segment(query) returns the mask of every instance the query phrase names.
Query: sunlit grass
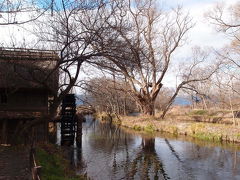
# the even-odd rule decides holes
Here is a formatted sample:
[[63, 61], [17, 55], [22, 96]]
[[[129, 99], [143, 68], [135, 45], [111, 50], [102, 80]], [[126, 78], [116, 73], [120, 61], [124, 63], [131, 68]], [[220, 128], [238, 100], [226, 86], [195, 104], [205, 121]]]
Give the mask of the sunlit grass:
[[[152, 133], [157, 131], [170, 133], [176, 136], [181, 135], [188, 135], [188, 136], [204, 140], [219, 141], [236, 142], [240, 142], [240, 127], [229, 124], [222, 124], [206, 122], [197, 122], [193, 120], [188, 120], [188, 121], [175, 118], [176, 117], [168, 117], [163, 120], [159, 118], [154, 118], [150, 116], [138, 115], [140, 116], [125, 116], [121, 117], [122, 122], [122, 126], [126, 127], [131, 128], [137, 131], [143, 131], [147, 133]], [[198, 112], [198, 114], [202, 114], [204, 112]]]

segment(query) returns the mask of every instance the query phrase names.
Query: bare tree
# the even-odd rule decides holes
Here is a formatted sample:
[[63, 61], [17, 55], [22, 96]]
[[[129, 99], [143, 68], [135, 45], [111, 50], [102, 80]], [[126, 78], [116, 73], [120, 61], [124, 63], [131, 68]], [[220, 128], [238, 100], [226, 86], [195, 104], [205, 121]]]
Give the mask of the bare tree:
[[[97, 36], [98, 39], [91, 45], [95, 49], [102, 52], [105, 58], [97, 59], [94, 63], [100, 67], [126, 78], [128, 84], [131, 88], [130, 94], [140, 106], [143, 114], [154, 115], [154, 104], [159, 92], [163, 86], [163, 79], [169, 76], [169, 70], [173, 65], [174, 54], [176, 50], [182, 46], [186, 40], [186, 34], [193, 26], [187, 13], [185, 15], [180, 7], [167, 11], [159, 9], [155, 1], [142, 1], [126, 0], [120, 2], [115, 10], [110, 19], [104, 18], [105, 28], [103, 32]], [[181, 77], [183, 81], [178, 86], [163, 111], [163, 118], [180, 90], [183, 86], [192, 82], [205, 80], [210, 77], [209, 73], [202, 77], [193, 78], [192, 71], [198, 68], [203, 60], [200, 58], [207, 59], [204, 55], [198, 59], [194, 59], [194, 57], [191, 65], [187, 64], [187, 67]], [[113, 11], [107, 11], [106, 15]]]
[[31, 22], [38, 19], [39, 18], [46, 12], [50, 9], [53, 8], [54, 2], [54, 0], [47, 0], [43, 2], [45, 3], [35, 0], [4, 0], [0, 2], [0, 26], [13, 25], [19, 25]]
[[[223, 102], [233, 111], [234, 106], [238, 104], [233, 101], [239, 98], [239, 87], [238, 83], [240, 78], [239, 70], [240, 66], [239, 55], [240, 57], [240, 47], [239, 49], [240, 41], [240, 12], [239, 14], [240, 6], [240, 2], [228, 6], [225, 4], [217, 4], [214, 9], [207, 13], [207, 17], [214, 26], [216, 30], [222, 32], [226, 35], [231, 38], [231, 43], [223, 49], [219, 51], [215, 51], [221, 60], [225, 60], [225, 66], [221, 69], [221, 73], [224, 74], [224, 78], [220, 80], [216, 81], [219, 89], [224, 92], [225, 97], [223, 98]], [[236, 124], [235, 120], [233, 115], [234, 124]]]
[[163, 111], [166, 107], [174, 92], [174, 89], [172, 88], [168, 88], [165, 87], [161, 88], [161, 89], [156, 99], [155, 106], [156, 109], [160, 111]]
[[226, 5], [222, 4], [217, 4], [214, 9], [206, 14], [206, 16], [210, 21], [211, 23], [215, 25], [216, 30], [224, 33], [229, 36], [232, 40], [231, 44], [229, 46], [225, 47], [224, 46], [224, 51], [220, 51], [216, 53], [221, 57], [221, 58], [226, 60], [234, 65], [239, 68], [240, 68], [240, 63], [239, 59], [240, 51], [239, 47], [240, 43], [240, 15], [239, 11], [240, 7], [240, 3], [235, 4], [228, 7]]
[[182, 12], [181, 8], [174, 9], [170, 12], [166, 12], [157, 8], [157, 4], [153, 1], [142, 1], [126, 0], [119, 3], [118, 1], [118, 8], [115, 8], [115, 12], [110, 19], [104, 22], [106, 27], [103, 33], [99, 34], [98, 41], [91, 45], [99, 51], [103, 51], [105, 59], [97, 60], [96, 64], [109, 70], [119, 73], [126, 78], [131, 90], [130, 94], [136, 101], [140, 105], [141, 109], [144, 114], [154, 115], [154, 104], [157, 96], [162, 86], [163, 86], [162, 81], [166, 75], [169, 68], [172, 57], [177, 48], [183, 44], [185, 40], [185, 35], [192, 26], [190, 18]]
[[65, 0], [58, 3], [55, 7], [54, 15], [49, 11], [40, 19], [34, 21], [35, 27], [35, 33], [39, 39], [39, 46], [49, 49], [53, 49], [54, 48], [56, 52], [58, 52], [59, 57], [58, 61], [55, 66], [49, 74], [42, 81], [37, 83], [43, 84], [48, 87], [46, 83], [53, 73], [58, 72], [59, 74], [59, 85], [57, 89], [58, 90], [49, 88], [53, 95], [52, 104], [51, 102], [50, 111], [48, 117], [44, 117], [35, 121], [30, 122], [28, 126], [25, 126], [23, 130], [26, 130], [33, 125], [37, 123], [45, 122], [46, 123], [56, 115], [57, 109], [65, 95], [69, 93], [74, 86], [78, 86], [78, 80], [82, 65], [85, 61], [102, 54], [90, 48], [90, 45], [95, 38], [95, 34], [91, 34], [82, 24], [87, 19], [84, 19], [84, 14], [88, 11], [94, 12], [96, 16], [92, 18], [92, 23], [96, 23], [98, 20], [98, 15], [100, 15], [100, 10], [105, 4], [100, 0], [73, 1]]
[[217, 30], [231, 34], [237, 32], [234, 30], [238, 30], [240, 26], [240, 15], [239, 11], [240, 7], [240, 3], [237, 3], [230, 6], [226, 6], [226, 5], [222, 3], [218, 3], [213, 10], [209, 11], [206, 15], [207, 18], [216, 26]]
[[220, 61], [215, 61], [214, 59], [208, 51], [204, 51], [197, 47], [193, 48], [192, 54], [188, 60], [183, 63], [180, 67], [180, 82], [177, 86], [173, 95], [169, 101], [167, 106], [166, 107], [163, 111], [162, 117], [164, 117], [174, 101], [174, 100], [180, 91], [181, 90], [187, 90], [185, 89], [197, 92], [197, 89], [195, 85], [198, 83], [203, 83], [209, 80], [213, 74], [214, 74], [218, 71], [221, 66], [222, 62]]
[[126, 85], [124, 81], [109, 79], [111, 78], [95, 78], [97, 79], [92, 79], [88, 82], [86, 84], [84, 88], [87, 92], [88, 103], [89, 101], [91, 105], [92, 105], [98, 110], [96, 111], [102, 112], [113, 113], [119, 115], [125, 115], [129, 113], [134, 112], [136, 108], [136, 105], [132, 98], [126, 94], [127, 89]]
[[[34, 22], [37, 26], [36, 33], [39, 39], [39, 43], [46, 43], [49, 45], [45, 48], [53, 48], [59, 52], [59, 60], [54, 70], [60, 70], [60, 78], [59, 91], [55, 93], [54, 102], [56, 102], [54, 106], [53, 111], [57, 108], [61, 100], [74, 86], [78, 86], [77, 82], [78, 82], [79, 75], [82, 65], [85, 61], [97, 56], [101, 56], [101, 52], [98, 52], [91, 48], [90, 46], [95, 39], [96, 34], [91, 34], [90, 31], [83, 26], [83, 23], [86, 23], [85, 14], [87, 12], [91, 13], [95, 13], [94, 18], [92, 15], [92, 24], [97, 23], [98, 18], [101, 14], [100, 9], [106, 5], [102, 0], [82, 1], [81, 2], [75, 1], [66, 0], [56, 5], [59, 5], [54, 8], [58, 9], [54, 12], [54, 16], [51, 16], [51, 13], [47, 14], [46, 17]], [[97, 31], [103, 27], [99, 26], [98, 29], [94, 29]]]

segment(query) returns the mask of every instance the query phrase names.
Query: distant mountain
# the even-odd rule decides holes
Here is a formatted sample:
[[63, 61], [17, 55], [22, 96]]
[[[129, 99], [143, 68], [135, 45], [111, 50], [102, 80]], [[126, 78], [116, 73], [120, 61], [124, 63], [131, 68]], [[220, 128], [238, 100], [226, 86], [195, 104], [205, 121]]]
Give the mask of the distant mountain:
[[[176, 97], [174, 101], [173, 105], [178, 105], [182, 106], [191, 105], [192, 103], [189, 99], [182, 97]], [[85, 96], [80, 94], [75, 95], [76, 97], [76, 104], [79, 105], [83, 105], [84, 103]]]
[[84, 95], [77, 94], [75, 95], [76, 99], [76, 105], [79, 105], [77, 106], [82, 105], [85, 103], [83, 101], [85, 97]]
[[182, 97], [176, 97], [173, 104], [176, 105], [184, 106], [189, 105], [193, 104], [192, 103], [189, 99]]

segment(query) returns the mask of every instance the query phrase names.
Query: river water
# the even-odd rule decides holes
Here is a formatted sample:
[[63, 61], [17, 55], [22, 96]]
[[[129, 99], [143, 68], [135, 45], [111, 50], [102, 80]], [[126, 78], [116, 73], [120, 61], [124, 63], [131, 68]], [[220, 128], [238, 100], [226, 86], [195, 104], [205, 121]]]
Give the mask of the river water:
[[198, 179], [201, 180], [240, 180], [240, 145], [226, 144], [215, 144], [212, 142], [198, 141], [190, 138], [182, 137], [172, 137], [168, 135], [160, 134], [145, 135], [131, 131], [128, 129], [123, 129], [106, 123], [102, 123], [93, 120], [91, 116], [86, 116], [86, 123], [83, 124], [82, 149], [74, 147], [72, 157], [78, 173], [86, 173], [89, 178], [96, 180], [106, 180], [111, 179], [115, 180], [126, 179], [161, 179], [190, 180]]

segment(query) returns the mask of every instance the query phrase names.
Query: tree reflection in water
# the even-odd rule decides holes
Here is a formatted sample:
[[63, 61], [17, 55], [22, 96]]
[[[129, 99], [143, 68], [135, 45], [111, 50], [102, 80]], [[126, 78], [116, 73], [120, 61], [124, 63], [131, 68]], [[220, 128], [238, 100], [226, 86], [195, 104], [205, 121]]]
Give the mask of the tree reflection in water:
[[[133, 150], [132, 148], [130, 153], [129, 149], [128, 144], [133, 144], [134, 138], [132, 135], [121, 130], [121, 128], [105, 123], [100, 123], [96, 126], [92, 126], [93, 128], [93, 133], [91, 136], [94, 140], [89, 142], [89, 145], [96, 150], [100, 151], [104, 150], [104, 153], [107, 153], [112, 156], [112, 173], [116, 175], [120, 172], [123, 172], [118, 179], [170, 179], [165, 171], [164, 166], [162, 162], [159, 158], [156, 152], [155, 147], [155, 138], [145, 138], [147, 137], [142, 138], [142, 142], [139, 147], [137, 147]], [[120, 160], [117, 158], [120, 152], [125, 151], [125, 158]], [[136, 152], [133, 154], [132, 152]], [[97, 130], [94, 129], [97, 128]]]
[[164, 169], [164, 166], [162, 162], [159, 158], [156, 152], [155, 147], [155, 138], [142, 138], [142, 142], [141, 147], [133, 160], [130, 160], [127, 153], [127, 155], [126, 160], [124, 165], [125, 169], [125, 175], [126, 176], [121, 179], [134, 179], [138, 177], [141, 179], [170, 179]]
[[177, 153], [173, 147], [167, 139], [166, 138], [164, 139], [165, 141], [172, 153], [176, 158], [179, 162], [183, 163], [183, 161], [182, 161]]
[[172, 179], [178, 179], [181, 175], [181, 179], [230, 179], [233, 177], [239, 177], [239, 159], [240, 155], [237, 150], [229, 152], [221, 148], [215, 147], [211, 148], [206, 145], [200, 145], [193, 143], [182, 141], [176, 141], [168, 140], [168, 137], [158, 138], [146, 137], [135, 133], [129, 130], [110, 125], [111, 124], [88, 121], [84, 126], [83, 135], [83, 146], [82, 153], [79, 151], [75, 157], [78, 163], [77, 172], [81, 172], [82, 166], [86, 166], [85, 172], [87, 172], [91, 179]]

